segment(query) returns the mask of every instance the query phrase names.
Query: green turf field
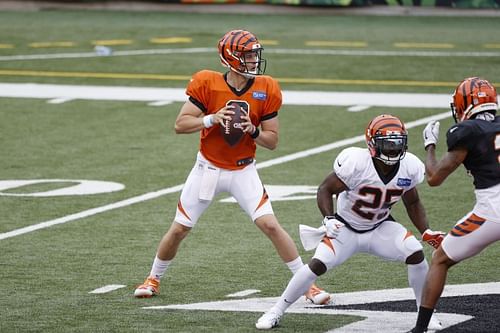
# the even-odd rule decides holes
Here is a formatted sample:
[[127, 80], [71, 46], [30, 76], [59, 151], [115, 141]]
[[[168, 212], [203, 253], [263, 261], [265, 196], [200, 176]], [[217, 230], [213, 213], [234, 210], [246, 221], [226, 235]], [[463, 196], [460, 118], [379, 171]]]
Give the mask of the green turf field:
[[[278, 78], [284, 91], [322, 91], [450, 94], [458, 82], [469, 75], [483, 76], [500, 87], [500, 43], [498, 18], [323, 16], [233, 15], [139, 12], [46, 11], [38, 12], [0, 12], [0, 83], [36, 83], [40, 84], [184, 88], [191, 74], [203, 68], [220, 70], [215, 45], [225, 31], [236, 28], [250, 29], [263, 41], [268, 65], [267, 73]], [[175, 192], [74, 220], [63, 224], [0, 239], [0, 332], [255, 332], [254, 324], [260, 312], [237, 312], [168, 310], [144, 310], [145, 306], [228, 300], [226, 295], [248, 289], [261, 290], [250, 298], [279, 296], [291, 276], [269, 243], [237, 205], [215, 201], [183, 244], [174, 263], [163, 280], [161, 296], [147, 300], [132, 297], [133, 289], [147, 276], [158, 242], [174, 216], [179, 193]], [[30, 179], [60, 179], [66, 182], [35, 184], [1, 192], [9, 194], [26, 194], [53, 190], [73, 184], [67, 180], [97, 180], [124, 184], [124, 190], [102, 194], [43, 197], [0, 195], [0, 236], [19, 229], [65, 217], [182, 184], [193, 163], [198, 146], [198, 135], [176, 135], [172, 129], [181, 102], [155, 107], [139, 101], [73, 100], [62, 103], [47, 103], [46, 99], [0, 98], [0, 181]], [[361, 112], [348, 112], [346, 106], [320, 106], [284, 105], [280, 113], [280, 146], [274, 151], [258, 149], [258, 163], [363, 134], [367, 122], [379, 113], [392, 113], [409, 122], [448, 111], [441, 108], [401, 108], [371, 107]], [[331, 293], [407, 287], [406, 267], [359, 254], [317, 281]], [[462, 168], [436, 189], [422, 183], [419, 190], [433, 229], [447, 230], [473, 206], [472, 180]], [[331, 168], [331, 162], [340, 148], [262, 169], [259, 174], [266, 185], [318, 185]], [[495, 244], [479, 256], [451, 270], [449, 284], [499, 282], [500, 244]], [[273, 207], [278, 218], [300, 247], [298, 224], [319, 225], [321, 218], [314, 199], [274, 201]], [[359, 319], [353, 316], [290, 314], [278, 332], [325, 332]], [[138, 50], [187, 49], [186, 53], [97, 57], [60, 57], [41, 59], [44, 54], [88, 54], [97, 43], [110, 46], [115, 53]], [[423, 158], [421, 125], [410, 129], [410, 151]], [[396, 206], [393, 215], [414, 232], [401, 204]], [[104, 294], [89, 294], [92, 290], [113, 284], [126, 286]], [[444, 152], [444, 130], [452, 124], [451, 117], [442, 120], [440, 152]], [[31, 60], [11, 58], [20, 55], [40, 56]], [[312, 253], [301, 252], [306, 262]], [[429, 259], [432, 252], [425, 247]]]

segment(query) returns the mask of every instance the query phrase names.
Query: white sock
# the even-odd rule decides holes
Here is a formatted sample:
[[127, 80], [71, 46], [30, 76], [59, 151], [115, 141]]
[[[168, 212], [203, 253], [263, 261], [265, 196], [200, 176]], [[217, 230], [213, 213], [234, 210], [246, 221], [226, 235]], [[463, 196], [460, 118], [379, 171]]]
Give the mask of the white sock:
[[408, 279], [410, 287], [413, 289], [415, 295], [417, 306], [417, 310], [420, 305], [423, 290], [426, 278], [426, 275], [429, 269], [427, 261], [424, 259], [421, 263], [417, 264], [407, 264], [408, 270]]
[[280, 313], [284, 313], [289, 306], [291, 305], [307, 292], [312, 284], [314, 283], [318, 276], [311, 271], [308, 265], [303, 265], [294, 275], [288, 284], [287, 288], [285, 290], [278, 301], [273, 308]]
[[300, 256], [295, 259], [291, 261], [286, 263], [286, 264], [292, 273], [294, 274], [304, 265], [301, 257]]
[[169, 266], [171, 262], [171, 260], [161, 260], [156, 255], [152, 266], [151, 271], [149, 276], [157, 279], [160, 280]]

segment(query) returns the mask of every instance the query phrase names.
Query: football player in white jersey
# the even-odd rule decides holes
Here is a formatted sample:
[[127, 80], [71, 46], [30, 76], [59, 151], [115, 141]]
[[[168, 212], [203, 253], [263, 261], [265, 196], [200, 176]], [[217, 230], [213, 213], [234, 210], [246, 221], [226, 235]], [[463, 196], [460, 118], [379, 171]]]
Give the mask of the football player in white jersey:
[[[415, 294], [418, 309], [428, 267], [421, 244], [413, 234], [391, 216], [391, 207], [402, 199], [409, 217], [426, 242], [433, 246], [438, 246], [443, 237], [443, 232], [434, 232], [429, 229], [424, 209], [415, 186], [424, 180], [424, 165], [417, 157], [407, 151], [407, 132], [405, 126], [397, 117], [390, 115], [381, 115], [374, 118], [368, 125], [365, 133], [368, 149], [353, 147], [343, 150], [334, 161], [333, 170], [319, 186], [317, 194], [317, 204], [324, 218], [323, 223], [325, 232], [325, 236], [318, 245], [311, 261], [296, 272], [278, 301], [270, 310], [260, 317], [256, 324], [257, 329], [270, 329], [277, 326], [286, 309], [305, 293], [318, 277], [333, 268], [341, 264], [356, 253], [369, 253], [388, 260], [404, 262], [408, 268], [408, 281]], [[435, 329], [443, 328], [434, 317], [433, 324]], [[337, 197], [336, 212], [333, 206], [333, 194]]]

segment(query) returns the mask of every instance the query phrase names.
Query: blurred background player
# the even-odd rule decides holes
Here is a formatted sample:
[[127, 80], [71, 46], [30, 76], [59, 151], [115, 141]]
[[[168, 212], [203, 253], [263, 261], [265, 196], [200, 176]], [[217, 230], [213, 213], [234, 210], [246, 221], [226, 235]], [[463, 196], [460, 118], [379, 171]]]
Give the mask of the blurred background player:
[[[210, 205], [214, 196], [221, 192], [227, 192], [231, 194], [260, 230], [271, 240], [279, 255], [293, 273], [302, 267], [303, 263], [293, 240], [277, 221], [268, 196], [257, 172], [255, 161], [256, 144], [272, 150], [277, 146], [279, 129], [278, 112], [282, 104], [281, 90], [276, 80], [269, 76], [264, 76], [266, 62], [262, 57], [262, 47], [257, 39], [252, 33], [242, 30], [234, 30], [225, 34], [218, 44], [218, 51], [222, 65], [230, 69], [224, 74], [207, 70], [203, 70], [193, 75], [185, 91], [189, 97], [181, 109], [175, 123], [175, 133], [187, 133], [200, 132], [200, 147], [196, 162], [185, 183], [179, 200], [174, 221], [160, 242], [149, 276], [134, 292], [135, 297], [150, 297], [159, 293], [159, 282], [174, 258], [181, 242], [195, 225], [202, 214]], [[232, 103], [237, 103], [244, 111], [241, 126], [243, 137], [233, 147], [224, 140], [219, 127], [234, 115]], [[331, 295], [313, 285], [309, 285], [306, 297], [315, 304], [323, 304], [329, 301]]]
[[427, 277], [416, 326], [411, 332], [425, 332], [431, 316], [443, 290], [449, 268], [455, 264], [476, 255], [489, 245], [500, 240], [500, 117], [496, 116], [498, 108], [497, 92], [494, 86], [486, 80], [476, 77], [471, 77], [462, 81], [455, 90], [451, 107], [456, 124], [451, 127], [446, 134], [448, 151], [438, 163], [435, 152], [439, 134], [439, 122], [434, 121], [429, 123], [423, 132], [426, 155], [425, 167], [429, 186], [438, 186], [463, 163], [474, 180], [476, 203], [472, 211], [462, 218], [447, 235], [439, 248], [435, 251]]
[[[418, 309], [425, 278], [428, 268], [420, 242], [403, 226], [391, 216], [391, 207], [402, 199], [409, 217], [415, 226], [423, 236], [423, 240], [436, 247], [444, 233], [431, 231], [428, 227], [425, 211], [415, 187], [424, 180], [424, 164], [414, 155], [407, 152], [407, 132], [403, 123], [397, 117], [390, 115], [381, 115], [374, 118], [368, 125], [366, 131], [366, 141], [368, 148], [351, 147], [343, 150], [334, 161], [333, 170], [323, 181], [318, 189], [317, 196], [318, 207], [324, 217], [323, 224], [327, 233], [318, 245], [312, 260], [295, 274], [276, 304], [256, 322], [257, 329], [269, 329], [277, 326], [286, 309], [297, 300], [320, 275], [341, 264], [355, 254], [360, 252], [369, 253], [388, 260], [404, 262], [407, 266], [409, 284], [414, 292]], [[337, 197], [337, 211], [333, 210], [333, 194]], [[433, 323], [436, 330], [441, 328], [440, 323], [434, 318]]]

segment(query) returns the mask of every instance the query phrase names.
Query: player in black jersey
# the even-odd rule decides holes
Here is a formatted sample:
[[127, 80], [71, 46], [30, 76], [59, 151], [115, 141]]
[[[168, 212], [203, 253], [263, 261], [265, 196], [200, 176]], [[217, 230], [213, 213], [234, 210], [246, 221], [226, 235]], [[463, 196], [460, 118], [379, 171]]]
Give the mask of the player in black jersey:
[[439, 133], [439, 122], [430, 122], [423, 131], [424, 143], [427, 154], [425, 163], [427, 179], [430, 186], [438, 186], [462, 163], [474, 178], [476, 202], [472, 211], [459, 221], [443, 240], [440, 247], [435, 251], [427, 276], [416, 325], [410, 332], [426, 332], [429, 321], [436, 305], [443, 290], [449, 268], [458, 262], [476, 255], [489, 245], [500, 240], [500, 116], [496, 116], [498, 109], [497, 93], [495, 87], [485, 80], [477, 77], [471, 77], [462, 81], [455, 90], [451, 107], [456, 124], [449, 129], [447, 135], [448, 152], [437, 162], [435, 151]]

